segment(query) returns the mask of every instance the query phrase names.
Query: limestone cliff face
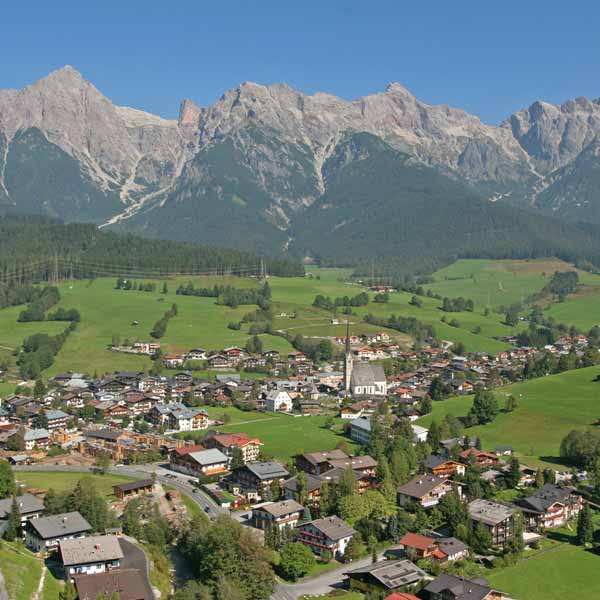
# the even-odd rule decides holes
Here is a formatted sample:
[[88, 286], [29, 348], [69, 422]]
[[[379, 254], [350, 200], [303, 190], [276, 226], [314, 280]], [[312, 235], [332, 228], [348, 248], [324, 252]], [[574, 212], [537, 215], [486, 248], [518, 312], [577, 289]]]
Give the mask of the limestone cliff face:
[[[268, 86], [247, 82], [226, 92], [209, 107], [200, 107], [191, 100], [182, 101], [178, 120], [168, 120], [133, 108], [116, 106], [71, 66], [64, 67], [22, 90], [0, 90], [0, 205], [44, 210], [70, 220], [92, 216], [109, 224], [130, 220], [137, 214], [186, 204], [186, 219], [210, 197], [211, 202], [230, 202], [257, 211], [280, 232], [287, 229], [292, 219], [326, 192], [332, 164], [361, 159], [339, 142], [356, 133], [371, 134], [415, 161], [469, 184], [495, 199], [504, 197], [570, 218], [569, 204], [576, 203], [586, 173], [598, 157], [587, 149], [600, 132], [600, 102], [579, 98], [558, 106], [539, 101], [509, 117], [500, 127], [489, 126], [465, 111], [444, 105], [426, 105], [398, 83], [391, 83], [385, 91], [349, 101], [326, 93], [303, 94], [282, 83]], [[35, 202], [28, 182], [34, 175], [36, 161], [51, 153], [43, 178], [37, 177]], [[52, 169], [60, 169], [66, 173], [57, 189], [52, 189]], [[596, 221], [600, 211], [575, 210], [578, 218]], [[586, 205], [594, 204], [593, 190], [587, 190]], [[70, 202], [59, 201], [65, 190], [73, 195]], [[105, 203], [100, 211], [91, 210], [96, 202]], [[85, 215], [70, 214], [85, 205]]]

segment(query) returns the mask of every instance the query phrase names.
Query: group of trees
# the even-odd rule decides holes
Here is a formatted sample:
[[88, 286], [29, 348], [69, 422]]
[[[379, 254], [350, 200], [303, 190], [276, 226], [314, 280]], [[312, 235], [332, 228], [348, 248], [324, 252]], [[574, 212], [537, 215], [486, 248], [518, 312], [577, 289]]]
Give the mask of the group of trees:
[[273, 592], [275, 585], [274, 573], [270, 564], [269, 550], [256, 540], [252, 532], [227, 516], [220, 516], [213, 523], [202, 517], [195, 517], [183, 532], [179, 544], [179, 548], [195, 570], [196, 580], [190, 587], [194, 587], [195, 595], [190, 595], [186, 586], [174, 596], [175, 600], [187, 600], [191, 598], [205, 600], [267, 600]]
[[567, 295], [574, 292], [579, 282], [579, 277], [577, 271], [555, 271], [549, 282], [542, 291], [542, 293], [548, 293], [557, 297], [559, 301], [564, 301]]
[[560, 447], [560, 456], [573, 465], [582, 468], [588, 468], [594, 465], [600, 456], [600, 434], [594, 431], [586, 431], [572, 430], [562, 439]]
[[181, 285], [176, 289], [176, 294], [180, 295], [217, 298], [217, 304], [236, 308], [240, 305], [256, 304], [262, 309], [268, 309], [271, 297], [271, 290], [269, 284], [265, 281], [263, 285], [258, 288], [247, 287], [243, 288], [239, 288], [229, 285], [215, 285], [212, 287], [200, 287], [196, 288], [191, 282], [185, 285]]
[[73, 320], [66, 329], [60, 334], [53, 336], [43, 333], [34, 334], [26, 338], [23, 343], [22, 350], [18, 356], [17, 363], [23, 376], [29, 379], [36, 379], [42, 371], [48, 368], [53, 364], [55, 356], [59, 351], [72, 331], [76, 329], [77, 323]]
[[156, 339], [163, 337], [166, 332], [169, 320], [177, 315], [178, 311], [176, 304], [172, 304], [171, 308], [164, 313], [163, 317], [156, 322], [153, 327], [150, 333], [151, 336]]
[[600, 362], [600, 354], [597, 349], [588, 346], [580, 357], [573, 348], [568, 354], [561, 354], [558, 359], [554, 353], [546, 352], [541, 353], [536, 356], [529, 356], [523, 367], [522, 375], [524, 379], [529, 379], [541, 377], [551, 374], [555, 374], [574, 369], [593, 366]]
[[54, 286], [46, 286], [35, 290], [26, 308], [19, 313], [18, 322], [26, 322], [41, 321], [45, 320], [45, 314], [47, 310], [59, 302], [60, 298], [59, 290]]
[[492, 422], [500, 412], [500, 410], [497, 399], [492, 391], [478, 388], [475, 394], [472, 406], [466, 418], [466, 422], [467, 426], [483, 425]]
[[473, 300], [461, 297], [453, 298], [444, 297], [442, 303], [442, 310], [446, 312], [461, 312], [465, 311], [472, 312], [474, 309], [474, 305]]
[[[128, 291], [131, 290], [136, 291], [155, 292], [157, 287], [156, 283], [152, 282], [148, 282], [138, 281], [134, 279], [117, 278], [116, 282], [115, 289]], [[166, 286], [166, 282], [164, 285]]]
[[341, 307], [355, 307], [366, 306], [369, 302], [369, 297], [367, 292], [362, 292], [352, 297], [346, 296], [336, 298], [332, 300], [329, 296], [325, 296], [320, 294], [316, 296], [313, 302], [314, 307], [330, 311], [334, 311]]
[[329, 361], [333, 359], [335, 355], [334, 347], [331, 341], [327, 339], [318, 339], [305, 337], [300, 334], [294, 335], [288, 332], [282, 332], [274, 331], [272, 335], [277, 335], [288, 340], [296, 350], [303, 353], [312, 360], [316, 362]]
[[367, 323], [396, 330], [409, 335], [419, 341], [429, 341], [433, 342], [437, 340], [435, 329], [430, 325], [422, 322], [413, 317], [407, 317], [397, 316], [393, 314], [389, 317], [378, 317], [372, 314], [368, 314], [362, 319]]

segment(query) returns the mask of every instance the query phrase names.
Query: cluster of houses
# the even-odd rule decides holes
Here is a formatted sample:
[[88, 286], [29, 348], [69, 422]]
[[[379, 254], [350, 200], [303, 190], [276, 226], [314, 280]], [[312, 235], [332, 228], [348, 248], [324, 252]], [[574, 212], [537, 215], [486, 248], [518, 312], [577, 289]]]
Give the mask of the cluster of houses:
[[[73, 582], [80, 600], [94, 600], [100, 597], [112, 597], [113, 593], [125, 593], [124, 597], [140, 600], [154, 600], [154, 594], [145, 569], [136, 558], [140, 553], [131, 542], [116, 533], [92, 534], [92, 526], [79, 512], [73, 511], [51, 515], [44, 515], [44, 502], [35, 495], [26, 493], [16, 497], [21, 520], [21, 534], [28, 549], [43, 557], [51, 555], [62, 570], [65, 580]], [[154, 484], [152, 479], [114, 486], [115, 495], [121, 499], [134, 497], [140, 494], [152, 493]], [[0, 534], [6, 529], [13, 502], [11, 498], [0, 500]]]

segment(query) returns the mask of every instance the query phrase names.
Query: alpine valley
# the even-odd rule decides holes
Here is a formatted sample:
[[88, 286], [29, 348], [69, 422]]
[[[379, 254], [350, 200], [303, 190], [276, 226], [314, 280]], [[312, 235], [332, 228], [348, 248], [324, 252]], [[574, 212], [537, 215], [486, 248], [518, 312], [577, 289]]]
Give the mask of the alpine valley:
[[328, 264], [357, 264], [386, 258], [424, 270], [457, 257], [528, 257], [554, 255], [572, 261], [588, 260], [600, 266], [600, 142], [600, 100], [575, 99], [558, 106], [539, 101], [509, 117], [497, 128], [459, 109], [424, 104], [396, 82], [384, 91], [351, 101], [323, 93], [307, 96], [283, 84], [266, 86], [245, 82], [206, 108], [184, 99], [177, 120], [168, 120], [133, 108], [116, 106], [73, 68], [65, 66], [23, 90], [0, 90], [0, 211], [42, 214], [68, 221], [93, 222], [103, 227], [154, 237], [236, 247], [257, 252], [315, 259]]

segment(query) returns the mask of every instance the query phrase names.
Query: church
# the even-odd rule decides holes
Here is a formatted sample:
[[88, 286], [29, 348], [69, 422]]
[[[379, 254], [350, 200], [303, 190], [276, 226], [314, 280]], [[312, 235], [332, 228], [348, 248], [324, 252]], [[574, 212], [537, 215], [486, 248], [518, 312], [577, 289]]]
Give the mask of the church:
[[351, 351], [349, 339], [349, 333], [347, 330], [345, 348], [344, 371], [344, 390], [354, 396], [387, 396], [387, 383], [383, 367], [380, 363], [362, 362], [355, 362]]

